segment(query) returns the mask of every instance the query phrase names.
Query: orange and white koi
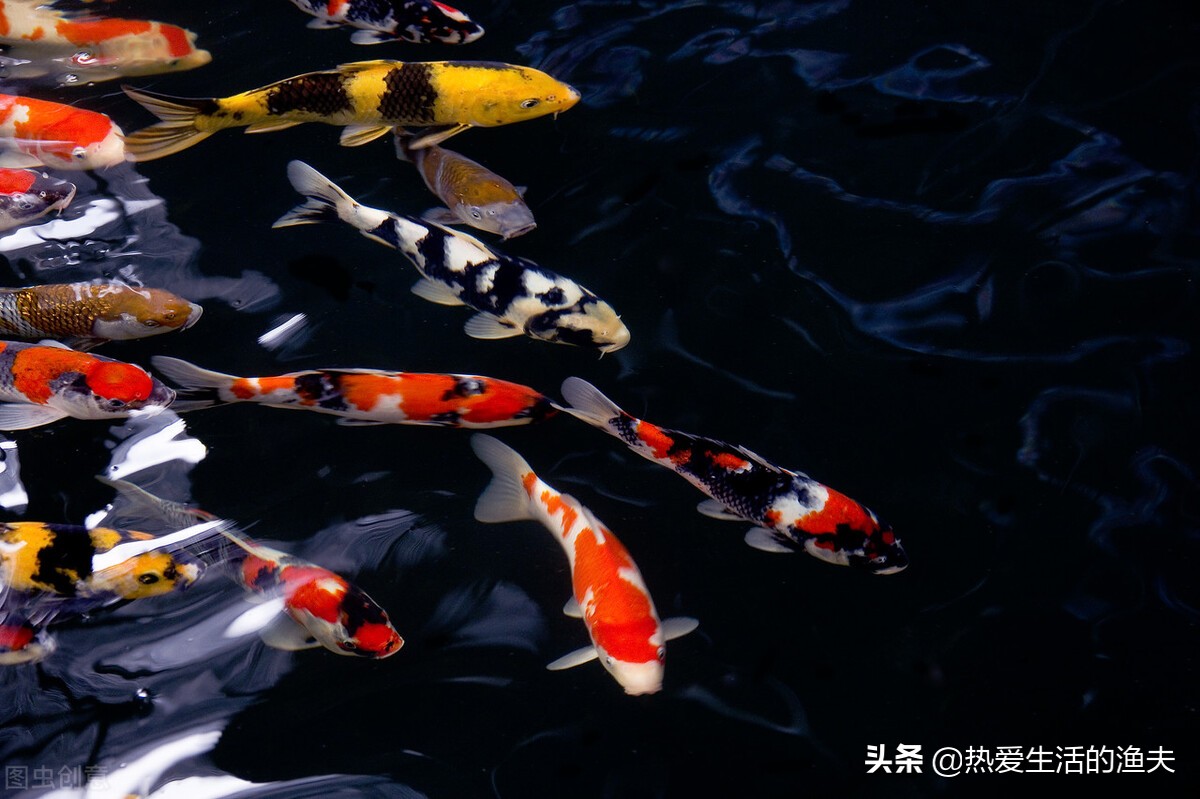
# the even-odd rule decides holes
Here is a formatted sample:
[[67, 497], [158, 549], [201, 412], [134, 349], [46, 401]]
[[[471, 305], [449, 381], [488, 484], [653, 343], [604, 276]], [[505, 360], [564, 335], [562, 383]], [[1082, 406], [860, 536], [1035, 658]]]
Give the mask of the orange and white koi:
[[695, 619], [681, 617], [660, 622], [648, 589], [630, 554], [613, 533], [585, 507], [570, 495], [561, 494], [539, 478], [518, 453], [490, 436], [479, 434], [472, 436], [471, 447], [495, 476], [478, 500], [474, 515], [480, 522], [500, 522], [535, 519], [545, 526], [556, 538], [567, 554], [572, 576], [573, 595], [563, 612], [583, 619], [593, 645], [571, 653], [547, 665], [550, 670], [566, 669], [598, 658], [629, 695], [651, 694], [661, 690], [665, 660], [665, 642], [688, 633], [699, 625]]
[[120, 283], [76, 283], [72, 284], [53, 284], [13, 289], [0, 288], [0, 336], [39, 340], [49, 338], [60, 339], [76, 350], [89, 349], [110, 340], [131, 340], [189, 328], [201, 317], [202, 308], [165, 290], [135, 287]]
[[825, 562], [864, 569], [876, 574], [890, 574], [906, 569], [909, 560], [895, 533], [870, 510], [841, 493], [802, 474], [779, 467], [744, 448], [658, 426], [629, 415], [588, 382], [572, 377], [563, 382], [562, 393], [569, 406], [563, 410], [621, 440], [636, 454], [675, 471], [711, 498], [698, 506], [699, 512], [717, 519], [749, 521], [756, 525], [745, 535], [746, 544], [768, 552], [792, 552], [798, 547]]
[[192, 69], [211, 62], [211, 53], [195, 46], [195, 34], [175, 25], [149, 20], [124, 19], [92, 15], [70, 16], [47, 6], [42, 0], [0, 0], [0, 45], [5, 51], [7, 77], [28, 78], [53, 75], [67, 85], [107, 80], [119, 77], [151, 75]]
[[183, 360], [157, 355], [150, 360], [155, 368], [187, 391], [176, 407], [188, 410], [222, 403], [254, 402], [274, 407], [299, 409], [340, 416], [339, 423], [348, 425], [407, 424], [475, 428], [486, 428], [520, 425], [548, 418], [557, 412], [549, 398], [525, 386], [493, 378], [470, 375], [394, 372], [366, 369], [321, 369], [264, 377], [240, 377], [207, 370]]
[[67, 170], [90, 170], [113, 166], [126, 160], [122, 130], [103, 114], [53, 102], [16, 95], [0, 94], [0, 167], [18, 168], [44, 166]]
[[394, 41], [418, 43], [440, 42], [446, 44], [464, 44], [474, 41], [483, 35], [484, 29], [459, 10], [435, 0], [292, 0], [293, 4], [316, 18], [307, 25], [313, 29], [328, 29], [348, 26], [360, 29], [351, 36], [352, 43], [366, 45]]
[[42, 627], [34, 625], [19, 611], [11, 611], [7, 609], [0, 609], [0, 665], [10, 665], [39, 662], [54, 651], [56, 645], [53, 638], [47, 635]]
[[46, 174], [24, 169], [0, 168], [0, 231], [6, 230], [29, 223], [53, 211], [65, 209], [71, 202], [76, 192], [76, 186], [70, 182], [53, 178]]
[[338, 654], [380, 659], [396, 653], [405, 643], [392, 625], [386, 612], [363, 591], [333, 572], [284, 552], [260, 545], [227, 531], [224, 535], [246, 553], [237, 570], [237, 581], [249, 592], [278, 600], [289, 618], [264, 630], [262, 636], [268, 644], [282, 649], [297, 650], [321, 646]]
[[115, 419], [129, 416], [133, 410], [164, 408], [174, 400], [175, 393], [138, 366], [99, 356], [75, 351], [62, 345], [34, 344], [0, 341], [0, 430], [28, 429], [69, 417], [84, 419]]

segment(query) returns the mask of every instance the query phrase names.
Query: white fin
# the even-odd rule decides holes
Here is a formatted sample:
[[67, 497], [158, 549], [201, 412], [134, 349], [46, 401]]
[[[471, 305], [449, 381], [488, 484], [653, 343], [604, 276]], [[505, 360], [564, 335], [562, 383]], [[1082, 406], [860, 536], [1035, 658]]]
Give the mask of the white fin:
[[[304, 224], [313, 224], [330, 221], [337, 221], [341, 218], [340, 209], [346, 209], [348, 218], [353, 216], [352, 211], [357, 203], [339, 187], [326, 177], [308, 164], [298, 160], [294, 160], [288, 163], [287, 173], [289, 180], [296, 191], [305, 197], [305, 202], [292, 210], [273, 223], [273, 228]], [[361, 230], [362, 226], [352, 222]]]
[[351, 42], [357, 45], [371, 45], [395, 41], [397, 41], [396, 37], [378, 31], [360, 30], [354, 32], [350, 38]]
[[564, 409], [575, 417], [601, 428], [607, 428], [610, 421], [621, 416], [623, 411], [591, 384], [577, 377], [568, 377], [561, 386], [563, 397], [570, 406]]
[[516, 192], [519, 196], [523, 198], [527, 191], [527, 186], [515, 186], [514, 188]]
[[472, 127], [470, 124], [465, 124], [461, 123], [421, 134], [408, 142], [409, 149], [419, 149], [439, 144], [447, 139]]
[[267, 120], [260, 122], [251, 124], [245, 128], [244, 132], [250, 134], [270, 132], [282, 130], [297, 126], [304, 123], [298, 121], [284, 120]]
[[583, 611], [579, 603], [576, 598], [572, 596], [564, 605], [563, 610], [564, 615], [572, 618], [583, 619]]
[[454, 290], [445, 284], [435, 280], [422, 279], [411, 287], [412, 293], [421, 298], [433, 303], [449, 306], [460, 306], [466, 304], [454, 292]]
[[444, 225], [459, 225], [464, 224], [464, 220], [460, 218], [449, 209], [444, 207], [437, 207], [426, 210], [421, 216], [423, 220]]
[[342, 26], [338, 23], [331, 20], [316, 18], [306, 24], [306, 28], [317, 30], [326, 30], [335, 29]]
[[[270, 624], [283, 613], [284, 601], [283, 597], [276, 597], [264, 602], [260, 595], [251, 595], [246, 598], [259, 600], [253, 607], [242, 613], [227, 626], [222, 635], [226, 638], [237, 638], [258, 632]], [[289, 622], [291, 617], [285, 617]]]
[[341, 417], [335, 422], [340, 426], [355, 427], [376, 426], [386, 424], [386, 422], [370, 420], [345, 417]]
[[761, 551], [773, 553], [794, 553], [795, 549], [787, 546], [781, 542], [776, 534], [769, 530], [759, 527], [749, 529], [744, 538], [746, 544]]
[[686, 635], [695, 630], [700, 625], [697, 619], [689, 617], [674, 617], [662, 621], [662, 630], [665, 642], [677, 639]]
[[289, 616], [285, 614], [278, 616], [261, 629], [259, 634], [264, 643], [273, 648], [288, 651], [298, 651], [320, 647], [322, 645], [312, 637], [308, 630], [303, 627]]
[[506, 325], [496, 318], [486, 314], [480, 313], [468, 319], [464, 326], [464, 332], [470, 337], [483, 340], [494, 340], [510, 338], [522, 335], [522, 330]]
[[553, 671], [563, 670], [584, 664], [597, 659], [599, 655], [598, 650], [593, 646], [590, 645], [569, 653], [546, 665], [546, 669]]
[[514, 521], [532, 518], [528, 496], [522, 484], [522, 476], [532, 472], [531, 467], [516, 451], [494, 438], [485, 434], [474, 434], [470, 441], [473, 451], [493, 472], [494, 477], [476, 503], [474, 515], [478, 521], [488, 523]]
[[8, 149], [0, 149], [0, 167], [9, 168], [28, 168], [41, 166], [45, 163], [40, 159], [33, 155], [16, 150]]
[[16, 403], [0, 403], [0, 430], [15, 430], [28, 429], [52, 423], [68, 416], [66, 412], [45, 406]]
[[213, 388], [217, 389], [226, 388], [235, 380], [235, 376], [208, 370], [184, 360], [167, 356], [155, 355], [150, 360], [153, 367], [178, 385], [188, 389], [203, 388]]
[[339, 144], [344, 147], [357, 147], [368, 143], [391, 132], [393, 126], [387, 125], [353, 124], [345, 127], [342, 131], [339, 138]]
[[72, 348], [61, 341], [54, 339], [43, 339], [37, 342], [37, 346], [48, 347], [70, 350]]
[[732, 521], [745, 521], [745, 518], [739, 515], [720, 502], [714, 499], [707, 499], [700, 502], [697, 506], [697, 511], [703, 515], [714, 519]]

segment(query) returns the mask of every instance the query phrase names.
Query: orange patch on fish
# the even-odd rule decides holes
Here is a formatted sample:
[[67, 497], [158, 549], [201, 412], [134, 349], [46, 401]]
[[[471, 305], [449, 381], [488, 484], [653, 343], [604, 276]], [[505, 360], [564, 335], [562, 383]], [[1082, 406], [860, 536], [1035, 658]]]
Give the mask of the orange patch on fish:
[[527, 495], [532, 499], [533, 493], [533, 489], [537, 481], [536, 475], [532, 472], [528, 472], [522, 475], [521, 482], [523, 487]]
[[675, 442], [664, 430], [644, 421], [639, 421], [636, 430], [638, 438], [644, 443], [651, 448], [653, 455], [659, 459], [667, 458], [669, 451]]
[[578, 512], [562, 500], [562, 495], [554, 493], [550, 490], [543, 490], [540, 499], [541, 503], [552, 516], [561, 510], [562, 514], [561, 522], [562, 536], [566, 539], [578, 517]]
[[85, 354], [55, 347], [32, 347], [17, 352], [14, 358], [12, 368], [14, 387], [33, 403], [44, 404], [54, 394], [50, 383], [66, 373], [73, 372], [86, 375], [97, 360]]
[[194, 51], [188, 37], [188, 32], [183, 29], [173, 25], [160, 23], [160, 33], [168, 44], [168, 51], [171, 56], [176, 58], [185, 56]]
[[[795, 526], [807, 532], [816, 534], [836, 532], [838, 526], [843, 524], [855, 530], [872, 531], [878, 526], [861, 505], [848, 497], [832, 489], [828, 489], [828, 497], [823, 507], [819, 510], [810, 512], [794, 521]], [[834, 548], [832, 544], [827, 548]]]
[[348, 0], [329, 0], [328, 5], [328, 13], [330, 16], [334, 16], [341, 12], [348, 3]]
[[367, 623], [359, 626], [354, 633], [354, 638], [360, 650], [381, 654], [393, 651], [403, 645], [403, 640], [388, 624]]
[[16, 652], [22, 650], [32, 642], [34, 635], [33, 629], [27, 625], [6, 625], [0, 625], [0, 649], [5, 649]]
[[462, 416], [463, 420], [472, 423], [485, 423], [515, 418], [522, 412], [536, 405], [541, 396], [520, 385], [497, 380], [484, 380], [485, 392], [461, 401], [468, 406], [468, 410]]
[[401, 408], [408, 419], [427, 420], [441, 414], [453, 412], [455, 408], [454, 404], [443, 399], [446, 394], [453, 391], [455, 384], [454, 378], [448, 375], [426, 374], [406, 374], [393, 376], [377, 375], [348, 375], [343, 378], [341, 384], [342, 393], [347, 402], [360, 410], [371, 411], [377, 407], [382, 397], [389, 395], [402, 394], [403, 398]]
[[151, 25], [148, 21], [111, 18], [99, 18], [79, 21], [61, 20], [56, 24], [56, 30], [59, 35], [76, 45], [92, 43], [100, 43], [113, 38], [144, 33], [151, 29]]
[[[337, 622], [340, 614], [341, 603], [346, 591], [346, 584], [338, 577], [327, 570], [316, 567], [291, 566], [284, 569], [281, 576], [287, 586], [285, 590], [289, 609], [306, 611], [316, 617], [331, 623]], [[340, 589], [336, 592], [329, 590], [330, 583], [334, 584]]]
[[2, 2], [0, 2], [0, 36], [7, 36], [10, 31], [10, 24], [4, 12], [4, 7]]
[[14, 126], [17, 139], [41, 142], [45, 150], [66, 156], [70, 155], [75, 146], [88, 146], [104, 140], [112, 130], [112, 121], [105, 115], [57, 103], [22, 96], [12, 97], [12, 103], [0, 103], [0, 110], [20, 105], [27, 107], [27, 121], [15, 121]]
[[770, 509], [764, 515], [764, 520], [773, 527], [777, 527], [781, 521], [782, 515], [778, 510]]
[[24, 38], [31, 41], [37, 41], [45, 37], [45, 31], [43, 27], [37, 25], [31, 33], [25, 35]]
[[153, 380], [144, 370], [131, 364], [101, 361], [95, 363], [87, 374], [87, 386], [100, 397], [127, 402], [147, 400], [153, 390]]
[[721, 452], [713, 457], [714, 463], [723, 468], [733, 471], [740, 471], [749, 467], [750, 463], [744, 459], [727, 452]]
[[0, 169], [0, 194], [14, 194], [27, 192], [37, 178], [36, 173], [22, 169]]
[[596, 532], [585, 527], [575, 539], [575, 570], [573, 576], [575, 596], [582, 606], [588, 591], [592, 593], [591, 614], [586, 619], [598, 645], [617, 660], [630, 663], [643, 663], [657, 660], [657, 646], [649, 641], [658, 626], [653, 616], [649, 598], [641, 589], [621, 577], [620, 570], [637, 571], [631, 557], [622, 544], [608, 531], [601, 529], [602, 541], [598, 541]]

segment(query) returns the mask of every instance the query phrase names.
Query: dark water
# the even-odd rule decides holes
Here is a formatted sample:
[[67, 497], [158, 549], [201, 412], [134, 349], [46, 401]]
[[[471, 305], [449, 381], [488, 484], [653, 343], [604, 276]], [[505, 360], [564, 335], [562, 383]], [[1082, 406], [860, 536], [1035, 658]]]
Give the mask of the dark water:
[[[1120, 784], [1163, 797], [1196, 790], [1198, 489], [1196, 401], [1198, 70], [1195, 20], [1159, 3], [576, 3], [494, 3], [465, 8], [488, 32], [471, 46], [353, 46], [342, 32], [305, 30], [303, 13], [275, 2], [113, 3], [111, 13], [170, 20], [196, 31], [215, 59], [201, 70], [131, 82], [178, 96], [227, 95], [302, 72], [367, 58], [499, 60], [536, 66], [580, 88], [584, 102], [560, 118], [462, 134], [451, 145], [528, 188], [539, 229], [505, 248], [582, 281], [621, 312], [634, 340], [610, 358], [521, 338], [486, 343], [461, 334], [465, 313], [411, 296], [415, 272], [397, 255], [341, 226], [269, 229], [297, 200], [283, 173], [290, 158], [306, 160], [367, 204], [417, 214], [433, 200], [386, 143], [339, 149], [335, 129], [312, 125], [255, 137], [229, 131], [162, 161], [100, 173], [89, 197], [160, 196], [165, 204], [118, 215], [107, 230], [80, 240], [7, 252], [11, 285], [117, 275], [177, 291], [207, 308], [193, 330], [102, 350], [140, 364], [165, 353], [239, 375], [339, 366], [489, 374], [555, 394], [563, 377], [584, 376], [637, 416], [744, 445], [858, 498], [892, 522], [913, 563], [901, 574], [877, 577], [743, 545], [744, 526], [698, 516], [694, 489], [572, 418], [500, 432], [552, 484], [581, 498], [633, 552], [663, 616], [697, 616], [700, 631], [670, 643], [664, 692], [629, 698], [597, 664], [551, 673], [543, 664], [587, 642], [582, 624], [559, 613], [570, 586], [563, 554], [537, 524], [479, 525], [470, 514], [488, 478], [462, 431], [401, 427], [343, 428], [325, 416], [237, 406], [186, 415], [187, 434], [208, 448], [203, 461], [152, 466], [137, 477], [351, 578], [385, 606], [407, 643], [397, 656], [374, 663], [317, 650], [289, 654], [219, 634], [247, 606], [238, 587], [214, 574], [190, 591], [58, 625], [58, 651], [43, 663], [0, 672], [0, 761], [29, 769], [91, 768], [119, 795], [152, 792], [172, 779], [209, 778], [167, 788], [175, 794], [568, 797], [980, 795], [1068, 777], [932, 773], [932, 753], [943, 747], [1091, 748], [1170, 750], [1169, 768], [1122, 778]], [[69, 421], [15, 435], [29, 507], [7, 518], [79, 523], [111, 497], [91, 476], [109, 466], [118, 435], [103, 424]], [[106, 112], [130, 131], [151, 121], [111, 83], [39, 93]], [[922, 745], [922, 774], [867, 774], [868, 746]], [[272, 350], [256, 340], [293, 314], [304, 314], [303, 334]]]

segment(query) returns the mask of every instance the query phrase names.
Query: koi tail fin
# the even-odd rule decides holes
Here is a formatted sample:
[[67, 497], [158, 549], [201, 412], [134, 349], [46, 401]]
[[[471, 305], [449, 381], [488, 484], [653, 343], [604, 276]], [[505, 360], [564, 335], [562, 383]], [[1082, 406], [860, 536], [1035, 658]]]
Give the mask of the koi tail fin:
[[470, 442], [475, 454], [492, 470], [494, 477], [478, 500], [474, 512], [477, 521], [491, 523], [523, 520], [532, 518], [528, 496], [522, 482], [524, 476], [534, 473], [528, 463], [514, 450], [493, 437], [483, 434], [474, 434]]
[[234, 401], [225, 396], [224, 390], [228, 388], [236, 378], [232, 375], [225, 374], [205, 369], [184, 360], [165, 356], [151, 356], [151, 362], [154, 368], [182, 388], [171, 408], [179, 412], [205, 408]]
[[294, 160], [289, 163], [287, 172], [289, 180], [296, 191], [305, 197], [305, 202], [283, 216], [273, 224], [273, 228], [305, 224], [314, 224], [331, 221], [344, 221], [368, 235], [390, 218], [386, 212], [361, 205], [328, 178], [303, 161]]
[[124, 137], [127, 159], [136, 162], [150, 161], [173, 154], [189, 147], [210, 136], [214, 131], [199, 130], [196, 126], [197, 117], [213, 106], [214, 101], [210, 99], [180, 98], [152, 93], [122, 85], [122, 91], [162, 121]]
[[623, 410], [587, 381], [577, 377], [569, 377], [562, 383], [561, 392], [568, 405], [562, 409], [579, 419], [602, 429], [608, 429], [611, 422], [625, 415]]

